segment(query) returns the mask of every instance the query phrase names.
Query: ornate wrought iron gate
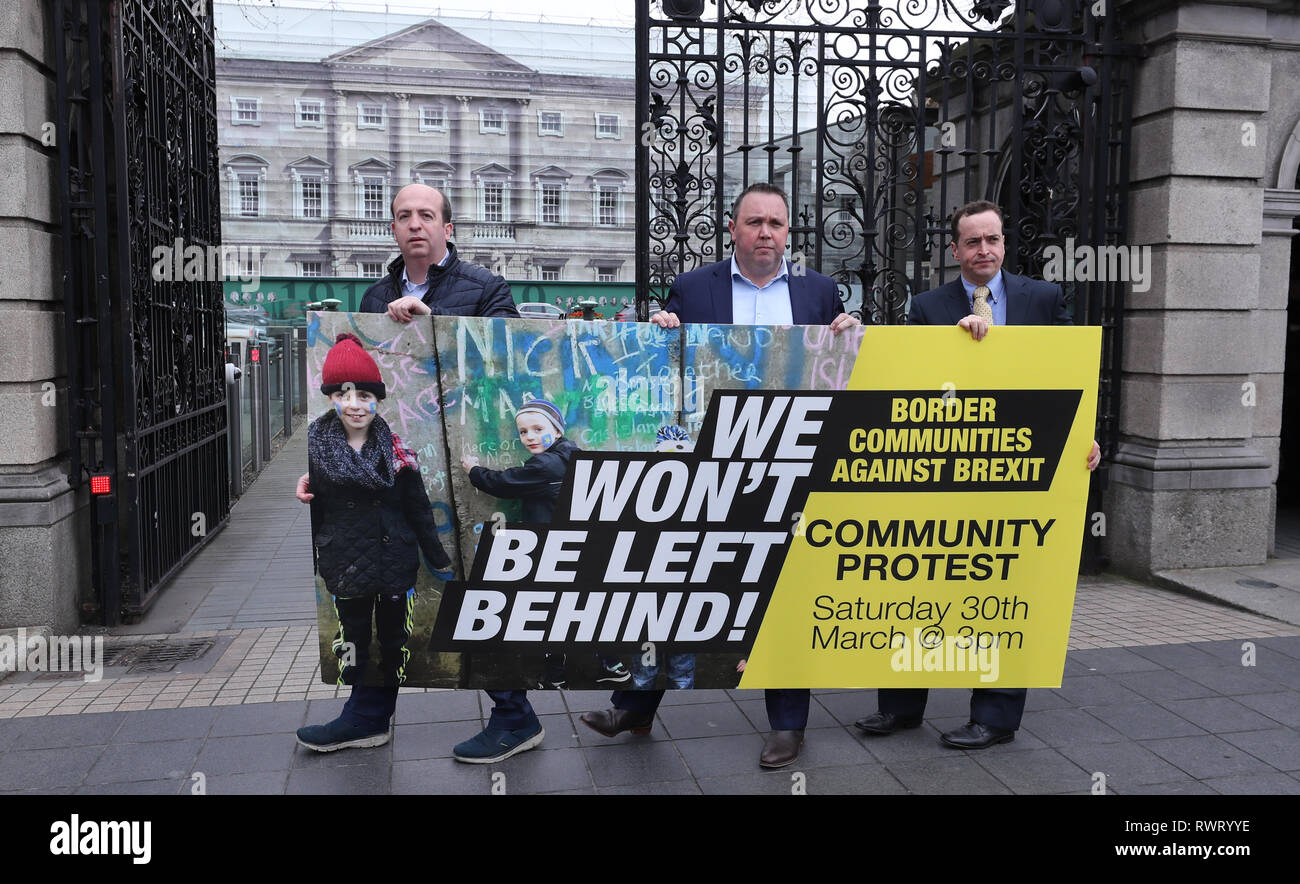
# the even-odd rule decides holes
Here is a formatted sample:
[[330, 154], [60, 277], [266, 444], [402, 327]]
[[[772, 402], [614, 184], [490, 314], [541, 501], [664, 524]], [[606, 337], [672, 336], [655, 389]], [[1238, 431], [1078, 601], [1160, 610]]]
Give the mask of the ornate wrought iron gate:
[[[971, 199], [992, 199], [1007, 212], [1006, 269], [1041, 277], [1053, 247], [1125, 245], [1132, 47], [1120, 43], [1114, 0], [965, 0], [638, 0], [638, 306], [645, 319], [650, 296], [664, 291], [676, 274], [726, 257], [726, 222], [734, 195], [756, 180], [781, 184], [790, 196], [792, 256], [836, 280], [845, 306], [869, 323], [900, 323], [910, 296], [952, 278], [957, 269], [947, 250], [950, 212]], [[1112, 452], [1116, 433], [1123, 281], [1064, 282], [1078, 321], [1105, 327], [1099, 431], [1106, 455]]]
[[[224, 368], [224, 318], [221, 275], [206, 258], [220, 248], [220, 232], [212, 0], [52, 0], [56, 56], [59, 169], [62, 196], [63, 265], [70, 403], [71, 482], [78, 485], [90, 476], [108, 476], [112, 493], [96, 496], [92, 536], [96, 606], [106, 624], [141, 612], [156, 591], [226, 520], [230, 506]], [[169, 272], [182, 265], [205, 268], [199, 273]]]

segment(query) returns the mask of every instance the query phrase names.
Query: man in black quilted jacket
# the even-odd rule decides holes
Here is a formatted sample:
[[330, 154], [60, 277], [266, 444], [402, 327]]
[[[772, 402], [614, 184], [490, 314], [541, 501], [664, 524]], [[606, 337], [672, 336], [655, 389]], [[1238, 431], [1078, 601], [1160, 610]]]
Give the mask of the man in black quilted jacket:
[[360, 313], [386, 313], [395, 321], [408, 322], [414, 315], [518, 316], [508, 283], [485, 268], [460, 260], [449, 238], [453, 232], [450, 202], [441, 191], [423, 184], [410, 184], [398, 191], [392, 202], [393, 219], [391, 227], [402, 255], [389, 265], [387, 276], [370, 286], [363, 295]]
[[[359, 312], [388, 314], [393, 320], [405, 323], [420, 314], [519, 317], [507, 281], [482, 267], [459, 259], [449, 238], [453, 233], [451, 206], [444, 192], [422, 184], [411, 184], [400, 189], [393, 199], [391, 228], [401, 253], [389, 266], [388, 274], [365, 291]], [[333, 728], [327, 733], [311, 728], [305, 740], [299, 731], [300, 743], [323, 752], [354, 746], [375, 746], [388, 742], [398, 694], [397, 687], [356, 684], [340, 718], [321, 728]], [[494, 701], [493, 719], [514, 730], [531, 726], [537, 720], [524, 691], [489, 691]], [[305, 504], [312, 500], [306, 473], [299, 480], [295, 496]], [[514, 754], [503, 748], [502, 755]]]

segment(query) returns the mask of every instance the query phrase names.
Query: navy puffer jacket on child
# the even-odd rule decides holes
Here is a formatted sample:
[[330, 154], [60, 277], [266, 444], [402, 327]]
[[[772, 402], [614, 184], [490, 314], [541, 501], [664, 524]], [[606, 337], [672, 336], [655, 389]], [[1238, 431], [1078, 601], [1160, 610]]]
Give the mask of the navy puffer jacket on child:
[[563, 479], [573, 453], [582, 449], [563, 436], [547, 450], [532, 456], [520, 466], [504, 470], [490, 470], [477, 465], [469, 472], [469, 478], [474, 487], [500, 498], [523, 499], [522, 518], [524, 523], [549, 523], [552, 519], [556, 501], [559, 496]]

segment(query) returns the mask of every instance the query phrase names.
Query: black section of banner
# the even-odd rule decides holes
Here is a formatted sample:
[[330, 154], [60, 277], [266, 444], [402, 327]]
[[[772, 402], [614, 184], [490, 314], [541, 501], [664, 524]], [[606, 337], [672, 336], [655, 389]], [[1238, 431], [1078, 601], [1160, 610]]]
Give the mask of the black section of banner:
[[[1044, 491], [1049, 490], [1082, 395], [1082, 390], [967, 390], [957, 393], [914, 391], [850, 391], [836, 394], [822, 431], [812, 475], [811, 491], [921, 491], [925, 492]], [[1087, 452], [1078, 453], [1081, 464]]]

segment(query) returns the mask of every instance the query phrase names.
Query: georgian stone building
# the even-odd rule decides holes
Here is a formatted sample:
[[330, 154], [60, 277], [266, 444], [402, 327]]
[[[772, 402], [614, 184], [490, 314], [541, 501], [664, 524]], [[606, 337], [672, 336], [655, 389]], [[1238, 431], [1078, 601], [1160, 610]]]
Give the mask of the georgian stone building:
[[391, 196], [406, 183], [421, 182], [438, 187], [451, 197], [459, 254], [511, 279], [628, 282], [634, 277], [634, 94], [632, 30], [555, 24], [275, 9], [249, 20], [234, 6], [218, 5], [217, 85], [224, 245], [259, 249], [257, 273], [267, 276], [377, 277], [397, 251], [389, 229]]

